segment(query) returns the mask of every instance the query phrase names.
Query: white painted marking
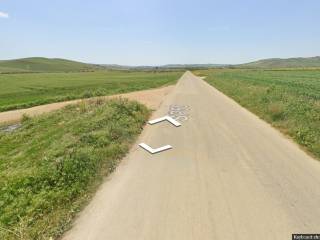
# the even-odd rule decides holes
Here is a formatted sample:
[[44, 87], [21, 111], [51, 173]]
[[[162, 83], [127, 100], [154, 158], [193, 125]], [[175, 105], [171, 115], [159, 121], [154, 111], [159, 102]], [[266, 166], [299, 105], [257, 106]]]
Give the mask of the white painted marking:
[[190, 107], [185, 105], [170, 105], [168, 115], [171, 117], [175, 120], [180, 122], [180, 123], [184, 121], [188, 120], [189, 113], [188, 112], [190, 111]]
[[152, 124], [150, 125], [155, 124], [166, 120], [168, 121], [172, 124], [177, 127], [181, 126], [181, 124], [177, 121], [171, 117], [170, 116], [167, 116], [163, 117], [149, 121], [149, 124]]
[[168, 145], [166, 145], [162, 147], [154, 149], [147, 145], [148, 144], [142, 143], [138, 145], [152, 154], [158, 153], [163, 151], [168, 150], [172, 148], [172, 146]]

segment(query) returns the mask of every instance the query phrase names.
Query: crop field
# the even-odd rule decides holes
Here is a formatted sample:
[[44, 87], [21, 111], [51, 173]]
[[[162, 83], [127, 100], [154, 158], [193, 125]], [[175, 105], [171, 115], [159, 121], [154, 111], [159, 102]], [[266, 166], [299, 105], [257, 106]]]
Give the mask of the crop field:
[[206, 81], [216, 88], [232, 98], [246, 108], [279, 129], [283, 132], [291, 137], [313, 155], [320, 159], [320, 70], [295, 69], [291, 70], [242, 70], [238, 69], [232, 70], [219, 69], [214, 70], [197, 71], [195, 73], [201, 76], [207, 76]]
[[56, 239], [69, 225], [74, 216], [88, 200], [104, 177], [113, 171], [118, 163], [128, 151], [130, 146], [141, 131], [150, 114], [149, 110], [141, 104], [120, 99], [107, 101], [97, 100], [84, 101], [77, 105], [70, 105], [58, 111], [32, 118], [25, 117], [21, 127], [12, 132], [6, 132], [0, 131], [0, 239], [12, 240], [17, 239], [29, 240], [38, 239]]
[[175, 83], [183, 72], [142, 72], [112, 71], [98, 71], [96, 72], [62, 73], [41, 73], [7, 74], [0, 74], [0, 112], [14, 109], [25, 108], [42, 104], [80, 98], [87, 98], [95, 96], [109, 95], [147, 89], [154, 88]]

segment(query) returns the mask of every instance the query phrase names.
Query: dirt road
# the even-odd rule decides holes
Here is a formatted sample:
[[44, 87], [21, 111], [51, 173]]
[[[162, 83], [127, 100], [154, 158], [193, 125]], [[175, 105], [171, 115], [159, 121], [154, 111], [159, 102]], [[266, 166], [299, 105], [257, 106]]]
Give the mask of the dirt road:
[[[173, 91], [168, 95], [158, 111], [154, 113], [154, 118], [168, 114], [169, 108], [171, 115], [179, 116], [182, 126], [177, 128], [166, 122], [146, 127], [138, 142], [110, 179], [103, 184], [94, 199], [80, 215], [73, 227], [65, 236], [63, 240], [220, 240], [277, 239], [282, 240], [291, 239], [291, 233], [320, 233], [320, 163], [307, 155], [293, 143], [267, 124], [200, 79], [187, 72], [180, 80]], [[152, 155], [137, 146], [141, 141], [153, 147], [158, 147], [168, 144], [172, 145], [173, 149]]]
[[[37, 106], [26, 109], [22, 109], [4, 112], [0, 112], [0, 123], [14, 123], [20, 121], [24, 113], [30, 116], [41, 115], [39, 114], [50, 112], [65, 107], [66, 105], [73, 104], [77, 103], [84, 100], [70, 100], [72, 101], [67, 101]], [[140, 102], [152, 109], [157, 109], [166, 95], [173, 89], [173, 86], [167, 86], [165, 87], [147, 90], [133, 92], [115, 95], [103, 97], [107, 99], [112, 98], [120, 97], [127, 98], [131, 100], [135, 100]], [[89, 99], [85, 99], [85, 101]]]

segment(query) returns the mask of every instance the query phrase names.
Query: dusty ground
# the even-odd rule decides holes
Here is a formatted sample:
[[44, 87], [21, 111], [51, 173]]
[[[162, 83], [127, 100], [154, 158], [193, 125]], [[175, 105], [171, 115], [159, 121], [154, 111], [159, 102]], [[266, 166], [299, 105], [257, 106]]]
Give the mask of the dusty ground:
[[[105, 99], [120, 97], [127, 98], [131, 100], [135, 100], [140, 102], [145, 105], [151, 109], [157, 109], [160, 105], [165, 96], [173, 89], [173, 86], [168, 86], [166, 87], [160, 88], [134, 92], [104, 97]], [[49, 104], [34, 107], [26, 109], [22, 109], [4, 112], [0, 112], [0, 123], [14, 123], [20, 121], [24, 113], [29, 116], [33, 116], [48, 112], [62, 108], [67, 105], [77, 103], [83, 100], [71, 100], [73, 101], [68, 101]]]
[[[177, 128], [168, 123], [147, 126], [137, 143], [109, 180], [104, 183], [92, 201], [81, 214], [70, 231], [64, 236], [63, 240], [194, 240], [246, 240], [250, 239], [279, 240], [291, 239], [291, 233], [320, 233], [320, 163], [306, 154], [296, 145], [270, 126], [200, 79], [187, 72], [153, 115], [157, 118], [167, 114], [178, 116], [183, 126]], [[170, 144], [174, 149], [152, 155], [138, 146], [142, 141], [154, 148]]]

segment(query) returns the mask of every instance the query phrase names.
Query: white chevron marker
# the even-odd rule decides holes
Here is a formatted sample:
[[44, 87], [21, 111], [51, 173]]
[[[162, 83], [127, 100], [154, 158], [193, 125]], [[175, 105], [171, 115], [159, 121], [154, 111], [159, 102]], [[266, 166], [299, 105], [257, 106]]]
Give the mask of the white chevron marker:
[[177, 121], [171, 117], [169, 116], [165, 116], [163, 117], [149, 121], [148, 123], [152, 125], [166, 120], [170, 122], [172, 124], [177, 127], [181, 126], [181, 124]]
[[148, 144], [142, 143], [138, 145], [152, 154], [158, 153], [163, 151], [168, 150], [172, 148], [172, 146], [168, 145], [166, 145], [162, 147], [154, 149], [147, 145]]

